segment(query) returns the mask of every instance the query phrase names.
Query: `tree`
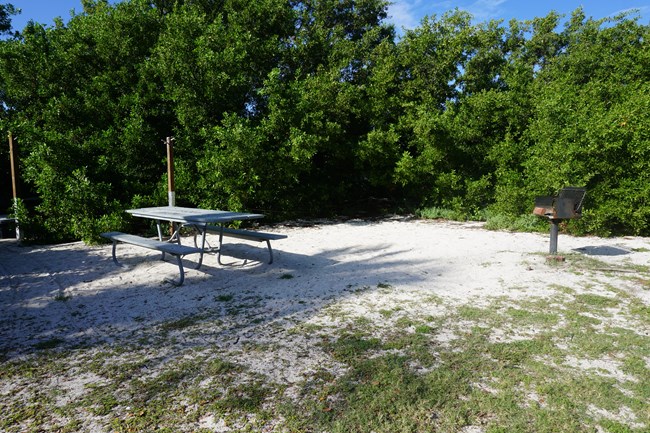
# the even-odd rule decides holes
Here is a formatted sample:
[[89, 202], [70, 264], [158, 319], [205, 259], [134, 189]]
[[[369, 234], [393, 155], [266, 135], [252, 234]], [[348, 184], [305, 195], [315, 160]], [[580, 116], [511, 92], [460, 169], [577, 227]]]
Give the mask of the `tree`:
[[509, 128], [508, 112], [511, 100], [506, 93], [507, 85], [502, 78], [506, 75], [507, 57], [509, 48], [505, 30], [496, 22], [472, 26], [470, 14], [455, 11], [444, 14], [440, 19], [426, 17], [419, 28], [407, 33], [399, 48], [402, 67], [401, 92], [404, 114], [399, 120], [403, 149], [402, 156], [396, 167], [395, 179], [410, 190], [411, 194], [429, 205], [449, 208], [464, 216], [474, 215], [492, 200], [491, 187], [493, 166], [487, 158], [493, 146], [503, 139]]
[[[500, 150], [502, 172], [498, 180], [501, 195], [497, 196], [497, 207], [515, 214], [529, 212], [534, 196], [552, 194], [565, 185], [587, 186], [588, 194], [583, 219], [572, 224], [576, 229], [598, 233], [647, 233], [650, 221], [645, 204], [649, 198], [647, 184], [648, 172], [648, 114], [642, 107], [648, 104], [648, 28], [625, 15], [612, 19], [595, 20], [586, 18], [581, 10], [576, 10], [561, 33], [552, 33], [548, 24], [538, 37], [536, 33], [526, 44], [524, 59], [533, 66], [534, 79], [530, 91], [531, 102], [530, 121], [518, 144], [517, 153]], [[550, 40], [548, 48], [540, 47], [541, 40]], [[507, 176], [505, 167], [511, 167]]]
[[205, 206], [254, 207], [277, 216], [301, 210], [308, 213], [324, 212], [337, 206], [342, 199], [352, 201], [364, 191], [365, 182], [356, 165], [359, 139], [368, 133], [368, 122], [365, 118], [366, 97], [362, 89], [368, 81], [371, 51], [392, 35], [392, 29], [377, 25], [385, 16], [385, 2], [375, 0], [353, 1], [317, 1], [291, 2], [271, 0], [253, 3], [237, 1], [225, 2], [217, 15], [213, 16], [200, 7], [186, 4], [168, 17], [168, 26], [157, 50], [158, 70], [167, 90], [166, 96], [174, 106], [181, 124], [178, 135], [184, 137], [180, 145], [186, 171], [193, 174], [184, 177], [199, 179], [192, 200]]
[[25, 155], [25, 178], [37, 191], [40, 201], [35, 219], [55, 237], [91, 239], [102, 228], [120, 221], [124, 203], [143, 192], [150, 193], [160, 175], [157, 165], [164, 154], [157, 161], [150, 157], [156, 153], [153, 145], [160, 140], [161, 132], [157, 127], [165, 123], [164, 112], [160, 110], [155, 85], [140, 75], [158, 35], [159, 18], [144, 1], [133, 1], [110, 6], [105, 2], [85, 2], [83, 14], [73, 17], [67, 27], [61, 24], [49, 29], [31, 21], [18, 38], [3, 43], [0, 52], [0, 67], [5, 89], [4, 104], [9, 108], [8, 119], [13, 132], [19, 137]]
[[11, 22], [11, 16], [15, 15], [20, 13], [20, 10], [15, 8], [12, 4], [0, 4], [0, 35], [4, 35], [11, 34], [12, 25]]

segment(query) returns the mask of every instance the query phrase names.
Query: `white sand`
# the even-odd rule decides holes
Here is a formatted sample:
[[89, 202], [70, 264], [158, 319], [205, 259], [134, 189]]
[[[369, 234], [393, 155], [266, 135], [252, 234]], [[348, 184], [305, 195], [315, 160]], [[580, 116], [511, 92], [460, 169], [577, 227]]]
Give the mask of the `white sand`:
[[[176, 287], [162, 281], [166, 278], [178, 278], [178, 268], [173, 261], [162, 262], [157, 252], [128, 245], [118, 245], [118, 257], [128, 268], [117, 267], [112, 262], [110, 245], [92, 247], [81, 243], [46, 246], [21, 246], [11, 239], [0, 240], [0, 272], [1, 346], [9, 352], [57, 337], [70, 342], [76, 340], [110, 340], [149, 325], [223, 308], [219, 296], [229, 295], [242, 300], [252, 297], [258, 300], [247, 318], [254, 320], [256, 314], [265, 321], [287, 319], [299, 315], [313, 316], [321, 307], [342, 301], [361, 312], [368, 303], [382, 303], [381, 290], [359, 291], [364, 287], [374, 289], [383, 285], [392, 287], [404, 298], [433, 295], [455, 302], [486, 303], [496, 297], [522, 298], [551, 296], [557, 284], [578, 289], [594, 276], [570, 272], [563, 266], [548, 266], [548, 234], [513, 233], [483, 230], [480, 223], [460, 223], [394, 218], [375, 222], [357, 220], [309, 225], [290, 224], [273, 227], [273, 231], [288, 235], [287, 239], [273, 242], [275, 262], [267, 265], [268, 256], [263, 244], [227, 239], [223, 259], [225, 266], [217, 265], [215, 256], [207, 254], [200, 270], [193, 269], [195, 257], [186, 259], [186, 278], [184, 286]], [[575, 237], [560, 234], [558, 254], [589, 253], [614, 268], [621, 264], [650, 264], [650, 239], [635, 237], [613, 238]], [[612, 273], [609, 283], [629, 285], [629, 272]], [[632, 287], [634, 293], [650, 305], [650, 291]], [[215, 244], [217, 237], [208, 237]]]

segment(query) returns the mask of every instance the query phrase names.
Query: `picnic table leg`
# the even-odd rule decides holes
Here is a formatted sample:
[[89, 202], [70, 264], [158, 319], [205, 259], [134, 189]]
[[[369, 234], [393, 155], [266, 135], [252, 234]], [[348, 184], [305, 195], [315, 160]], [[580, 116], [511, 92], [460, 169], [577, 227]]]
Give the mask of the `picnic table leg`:
[[[203, 257], [205, 252], [206, 237], [207, 227], [207, 223], [200, 227], [196, 226], [194, 227], [198, 228], [201, 233], [201, 245], [200, 250], [201, 248], [200, 256], [196, 269], [199, 269], [202, 264]], [[195, 239], [195, 247], [196, 245], [196, 237]]]
[[[162, 231], [160, 221], [161, 220], [155, 220], [156, 222], [158, 237], [159, 241], [163, 242]], [[165, 252], [162, 252], [162, 260], [166, 259], [165, 258]]]
[[[206, 241], [207, 227], [207, 222], [202, 228], [195, 224], [192, 224], [195, 230], [194, 235], [194, 248], [200, 248], [201, 252], [199, 253], [200, 255], [199, 261], [195, 269], [199, 269], [202, 264], [203, 257], [205, 253], [207, 240]], [[201, 233], [201, 246], [199, 247], [197, 240], [198, 235], [197, 231]], [[208, 243], [209, 252], [213, 251]]]
[[115, 240], [113, 240], [112, 244], [112, 258], [115, 264], [120, 267], [126, 267], [120, 263], [117, 259], [116, 256], [116, 249], [117, 241]]
[[221, 262], [221, 255], [223, 239], [223, 228], [224, 228], [223, 224], [220, 224], [219, 239], [219, 244], [218, 255], [217, 260], [219, 265], [223, 265]]
[[175, 242], [180, 245], [181, 244], [181, 240], [180, 231], [183, 226], [183, 224], [178, 224], [175, 222], [170, 222], [172, 228], [171, 233], [172, 231], [170, 238], [169, 237], [169, 242]]
[[184, 270], [181, 257], [180, 255], [176, 255], [177, 262], [179, 267], [180, 278], [178, 282], [172, 279], [168, 278], [167, 278], [163, 281], [169, 282], [174, 285], [176, 286], [180, 286], [183, 284], [184, 280]]
[[273, 263], [273, 251], [271, 247], [270, 241], [268, 238], [266, 241], [270, 256], [270, 259], [268, 263], [271, 264]]

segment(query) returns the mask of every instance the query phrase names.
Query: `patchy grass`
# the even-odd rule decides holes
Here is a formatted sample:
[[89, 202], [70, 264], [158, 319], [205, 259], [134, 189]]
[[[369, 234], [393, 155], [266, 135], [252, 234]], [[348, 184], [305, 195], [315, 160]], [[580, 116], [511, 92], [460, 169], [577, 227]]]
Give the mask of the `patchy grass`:
[[55, 296], [54, 299], [55, 301], [60, 302], [66, 302], [71, 299], [71, 297], [70, 295], [66, 295], [62, 292], [58, 292]]
[[44, 350], [53, 349], [60, 345], [64, 343], [64, 340], [63, 340], [59, 338], [52, 338], [36, 343], [33, 347], [38, 350]]
[[[647, 432], [650, 427], [650, 307], [624, 289], [594, 282], [590, 287], [552, 286], [553, 297], [501, 298], [458, 305], [433, 295], [404, 300], [399, 287], [385, 282], [371, 286], [349, 286], [351, 299], [334, 300], [306, 319], [297, 316], [281, 326], [259, 316], [260, 297], [247, 297], [232, 305], [233, 295], [216, 295], [215, 300], [229, 304], [219, 318], [207, 313], [178, 318], [138, 332], [134, 339], [95, 347], [67, 348], [61, 339], [42, 340], [29, 357], [0, 357], [0, 430], [7, 432], [140, 431], [181, 432], [246, 431], [358, 433], [441, 432], [471, 431], [482, 432]], [[564, 266], [574, 272], [593, 273], [611, 272], [601, 261], [570, 255], [565, 262], [548, 266]], [[383, 304], [365, 306], [371, 314], [359, 313], [345, 303], [369, 292], [385, 297]], [[303, 366], [301, 377], [285, 380], [275, 372]], [[643, 271], [634, 277], [646, 281], [650, 279]]]
[[225, 295], [219, 295], [214, 297], [214, 300], [217, 302], [229, 302], [233, 300], [234, 298], [234, 296], [229, 294]]
[[191, 327], [195, 325], [205, 318], [204, 316], [187, 316], [176, 320], [165, 322], [160, 325], [160, 329], [164, 332], [175, 331], [183, 330], [183, 329]]
[[509, 215], [501, 214], [488, 214], [486, 218], [485, 228], [489, 230], [503, 230], [510, 231], [533, 232], [545, 232], [549, 230], [548, 226], [548, 222], [543, 219], [531, 214], [514, 217]]
[[[647, 383], [650, 337], [634, 328], [606, 327], [603, 332], [594, 328], [606, 320], [585, 319], [625, 301], [603, 296], [584, 294], [561, 305], [557, 312], [549, 312], [545, 301], [527, 302], [520, 306], [505, 306], [499, 302], [484, 308], [462, 306], [448, 318], [447, 325], [463, 322], [454, 330], [463, 337], [446, 343], [444, 350], [436, 338], [435, 331], [423, 323], [415, 325], [416, 333], [398, 333], [383, 339], [373, 335], [347, 330], [336, 339], [325, 344], [326, 350], [339, 361], [349, 366], [348, 373], [325, 384], [324, 388], [292, 407], [287, 415], [292, 431], [365, 432], [402, 432], [457, 431], [464, 427], [474, 427], [486, 432], [525, 431], [545, 432], [612, 431], [643, 432], [650, 424], [650, 414], [647, 410], [650, 393]], [[529, 335], [519, 335], [514, 340], [489, 338], [505, 324], [517, 329], [524, 326], [533, 328]], [[624, 420], [607, 418], [607, 415], [627, 413]], [[647, 318], [633, 316], [631, 321], [647, 323]], [[603, 368], [603, 358], [612, 369]]]

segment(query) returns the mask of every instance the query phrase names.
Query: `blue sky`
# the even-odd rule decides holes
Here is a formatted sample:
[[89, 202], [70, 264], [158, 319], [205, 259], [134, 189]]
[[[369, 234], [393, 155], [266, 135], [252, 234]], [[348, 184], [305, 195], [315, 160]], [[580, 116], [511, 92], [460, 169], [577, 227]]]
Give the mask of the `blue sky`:
[[501, 19], [506, 23], [512, 19], [525, 20], [545, 16], [552, 11], [570, 16], [571, 12], [582, 6], [587, 16], [597, 19], [612, 16], [631, 9], [639, 9], [642, 23], [647, 24], [650, 16], [650, 0], [592, 0], [588, 1], [570, 0], [445, 0], [441, 1], [423, 0], [395, 0], [389, 11], [392, 16], [392, 21], [398, 29], [403, 27], [409, 29], [416, 27], [424, 15], [431, 15], [441, 16], [445, 11], [456, 8], [470, 12], [474, 17], [476, 22], [481, 22], [493, 19]]
[[[547, 15], [552, 10], [568, 15], [581, 5], [588, 17], [599, 18], [611, 16], [630, 9], [640, 9], [641, 23], [648, 24], [650, 16], [650, 0], [592, 0], [588, 1], [570, 0], [407, 0], [393, 0], [393, 4], [389, 9], [390, 20], [398, 30], [404, 28], [411, 29], [417, 26], [425, 15], [442, 15], [445, 11], [457, 8], [470, 12], [475, 18], [476, 22], [486, 21], [492, 19], [503, 19], [506, 23], [511, 19], [525, 20]], [[5, 0], [1, 3], [11, 3], [16, 7], [22, 9], [22, 14], [13, 18], [13, 25], [15, 29], [21, 30], [30, 19], [46, 25], [52, 25], [55, 17], [61, 17], [66, 23], [69, 19], [72, 8], [78, 13], [82, 8], [80, 0]]]

